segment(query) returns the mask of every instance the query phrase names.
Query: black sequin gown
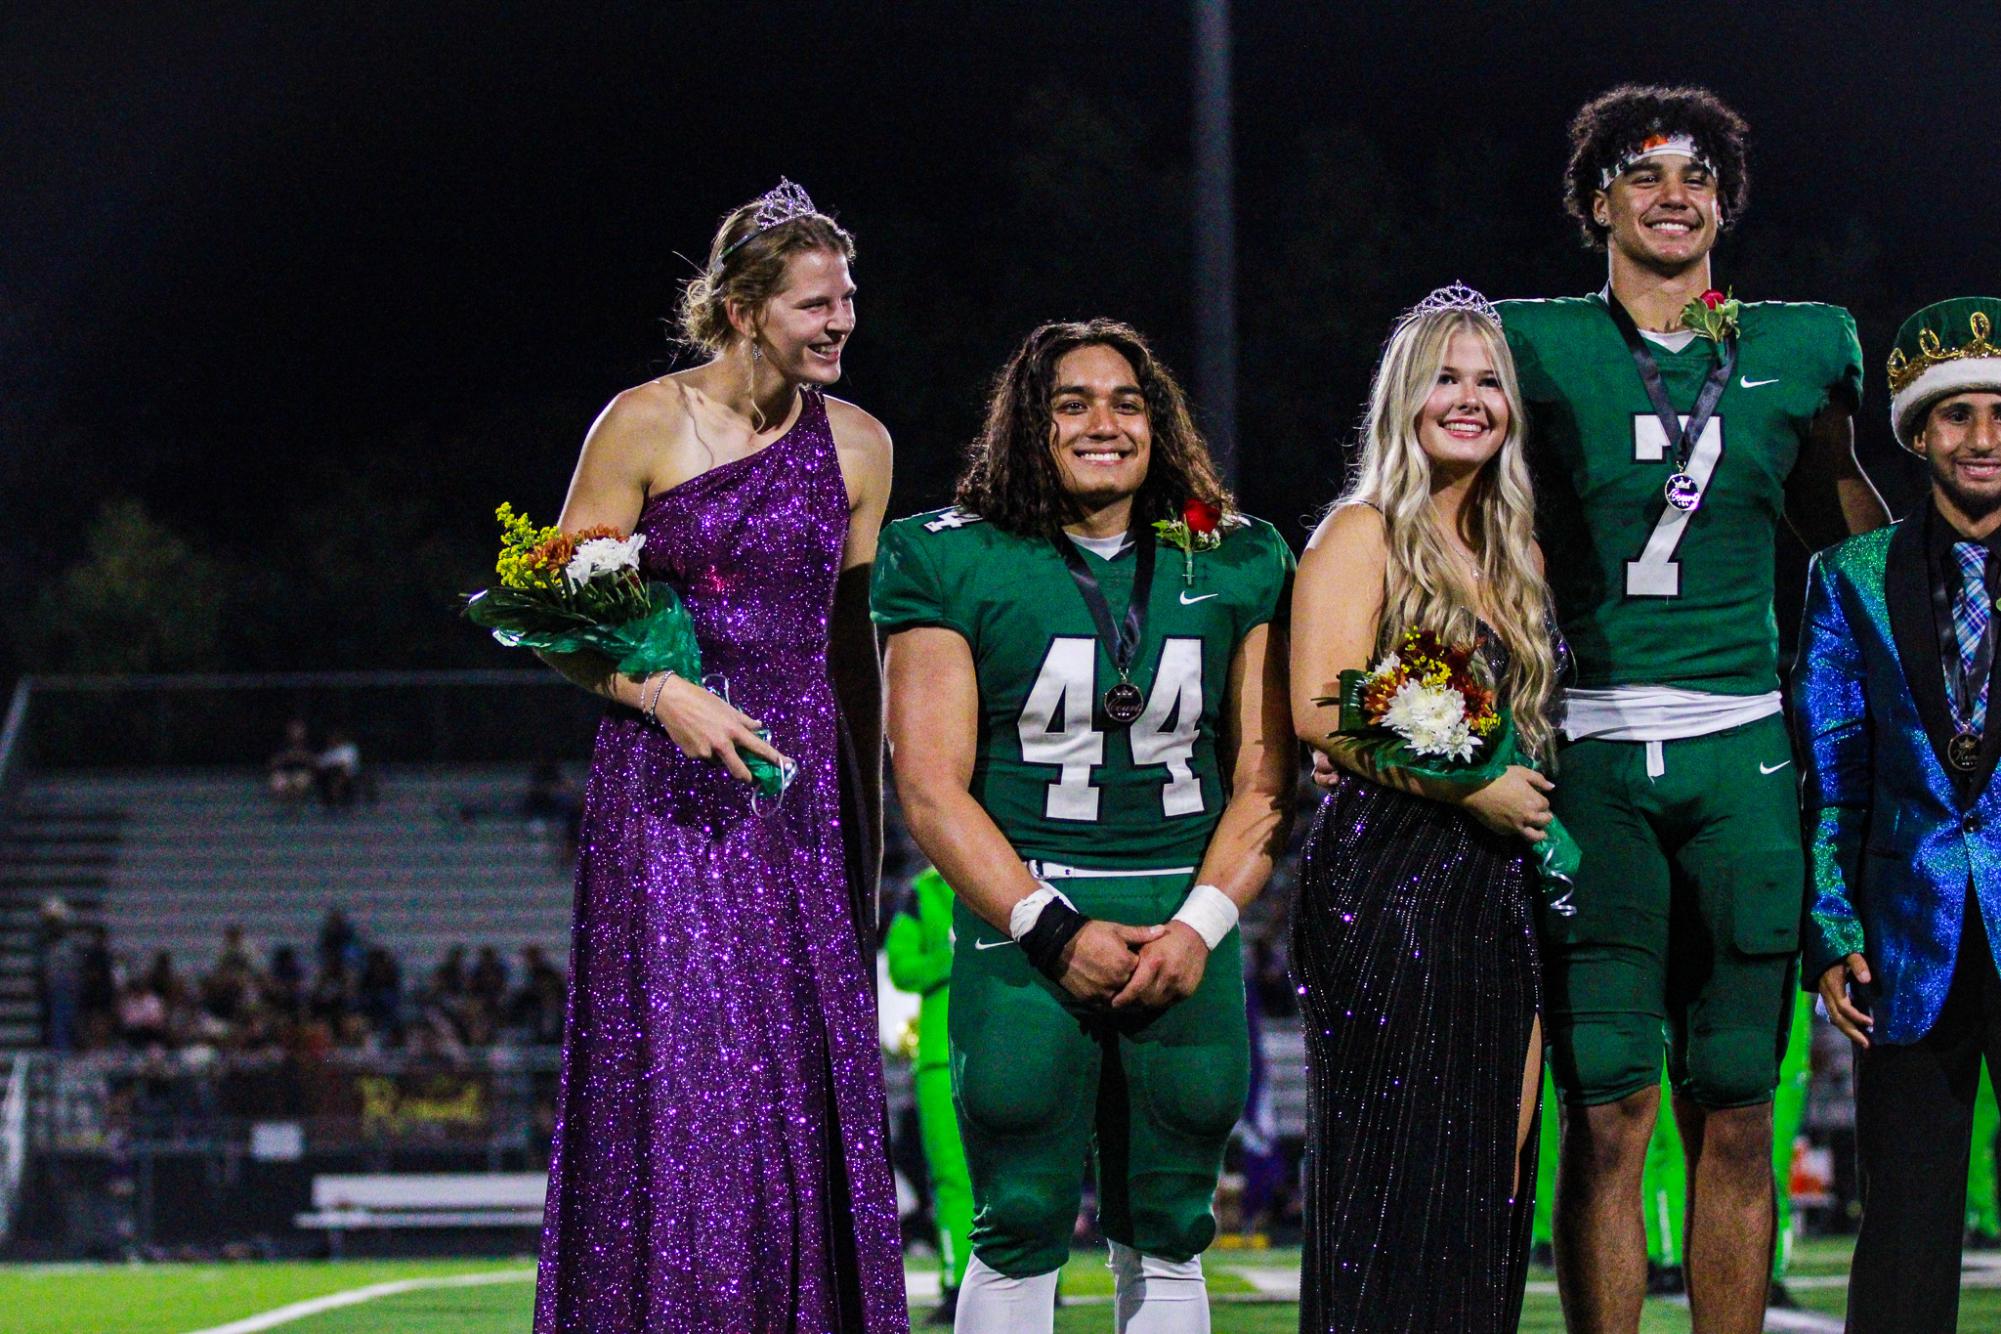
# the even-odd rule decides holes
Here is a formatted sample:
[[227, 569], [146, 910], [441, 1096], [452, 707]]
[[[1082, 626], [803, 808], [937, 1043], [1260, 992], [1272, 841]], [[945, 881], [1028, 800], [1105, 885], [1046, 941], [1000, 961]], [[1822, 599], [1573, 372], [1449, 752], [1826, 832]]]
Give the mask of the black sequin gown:
[[1292, 959], [1305, 1028], [1310, 1094], [1301, 1320], [1302, 1334], [1362, 1331], [1512, 1332], [1519, 1322], [1530, 1242], [1537, 1136], [1532, 1127], [1520, 1163], [1518, 1192], [1510, 1198], [1524, 1061], [1540, 1002], [1539, 960], [1532, 918], [1533, 877], [1523, 841], [1493, 834], [1459, 809], [1349, 776], [1323, 802], [1310, 833], [1293, 921]]

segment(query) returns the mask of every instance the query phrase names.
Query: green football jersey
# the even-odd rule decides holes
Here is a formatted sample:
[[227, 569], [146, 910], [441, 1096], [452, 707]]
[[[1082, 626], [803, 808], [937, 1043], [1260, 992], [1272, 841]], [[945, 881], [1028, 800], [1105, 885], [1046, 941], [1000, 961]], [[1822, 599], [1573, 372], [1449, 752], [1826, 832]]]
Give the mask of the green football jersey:
[[[872, 618], [889, 633], [924, 625], [951, 628], [968, 642], [976, 669], [981, 713], [971, 792], [1022, 856], [1100, 868], [1165, 868], [1199, 864], [1226, 797], [1216, 749], [1233, 653], [1253, 627], [1283, 617], [1294, 559], [1276, 529], [1257, 519], [1227, 531], [1220, 547], [1194, 555], [1192, 584], [1184, 578], [1184, 554], [1172, 547], [1160, 547], [1142, 638], [1129, 677], [1145, 696], [1144, 713], [1127, 728], [1108, 723], [1100, 701], [1118, 677], [1064, 559], [1048, 540], [1014, 535], [953, 508], [897, 520], [883, 531], [872, 584]], [[1110, 561], [1079, 548], [1101, 587], [1116, 624], [1130, 603], [1136, 560], [1131, 548]]]
[[[1701, 488], [1699, 507], [1689, 514], [1667, 505], [1663, 487], [1674, 470], [1673, 452], [1627, 347], [1600, 296], [1498, 303], [1530, 418], [1530, 460], [1538, 497], [1538, 528], [1561, 627], [1576, 657], [1579, 687], [1662, 684], [1726, 694], [1757, 694], [1777, 689], [1774, 569], [1785, 487], [1812, 419], [1833, 397], [1860, 403], [1861, 358], [1853, 319], [1843, 308], [1807, 303], [1766, 302], [1742, 305], [1736, 366], [1711, 420], [1692, 449], [1686, 471]], [[1699, 336], [1679, 352], [1649, 342], [1669, 398], [1685, 419], [1715, 361], [1715, 344]]]

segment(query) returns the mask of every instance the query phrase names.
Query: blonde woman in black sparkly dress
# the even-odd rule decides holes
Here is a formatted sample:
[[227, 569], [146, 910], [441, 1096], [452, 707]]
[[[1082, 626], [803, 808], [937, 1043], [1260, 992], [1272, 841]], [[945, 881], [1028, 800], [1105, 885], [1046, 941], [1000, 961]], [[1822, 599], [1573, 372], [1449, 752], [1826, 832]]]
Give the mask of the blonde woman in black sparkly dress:
[[1549, 779], [1518, 765], [1471, 795], [1371, 765], [1332, 734], [1338, 711], [1315, 700], [1335, 695], [1340, 671], [1371, 666], [1410, 627], [1433, 630], [1448, 644], [1477, 642], [1531, 755], [1547, 755], [1552, 731], [1547, 714], [1560, 653], [1550, 628], [1527, 469], [1522, 458], [1523, 416], [1513, 365], [1491, 304], [1458, 286], [1437, 293], [1398, 321], [1375, 374], [1356, 483], [1319, 525], [1300, 564], [1293, 601], [1292, 706], [1298, 733], [1339, 771], [1312, 829], [1294, 921], [1293, 964], [1305, 1018], [1311, 1103], [1302, 1331], [1503, 1331], [1517, 1327], [1524, 1285], [1535, 1173], [1534, 1119], [1541, 1076], [1539, 965], [1532, 921], [1528, 847], [1550, 822]]

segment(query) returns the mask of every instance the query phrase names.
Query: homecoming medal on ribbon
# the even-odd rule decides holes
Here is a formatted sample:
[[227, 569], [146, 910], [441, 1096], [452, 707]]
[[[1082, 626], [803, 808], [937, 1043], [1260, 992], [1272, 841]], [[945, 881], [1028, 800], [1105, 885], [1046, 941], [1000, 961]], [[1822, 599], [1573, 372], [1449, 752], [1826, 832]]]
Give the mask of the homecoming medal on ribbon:
[[[1691, 327], [1716, 340], [1716, 359], [1708, 372], [1689, 415], [1684, 420], [1671, 404], [1658, 364], [1629, 313], [1607, 287], [1600, 295], [1611, 319], [1626, 344], [1662, 432], [1673, 471], [1663, 488], [1668, 505], [1684, 513], [1693, 512], [1701, 502], [1701, 487], [1688, 472], [1694, 449], [1710, 422], [1737, 362], [1734, 309], [1717, 319], [1713, 329], [1706, 324]], [[1703, 298], [1693, 304], [1706, 306]]]
[[1143, 637], [1159, 542], [1142, 536], [1135, 539], [1135, 568], [1130, 599], [1123, 618], [1115, 622], [1098, 581], [1074, 543], [1066, 537], [1052, 539], [1091, 615], [1101, 647], [1121, 679], [1100, 697], [1104, 716], [1110, 723], [1123, 728], [1139, 718], [1145, 709], [1145, 694], [1128, 678]]
[[1960, 772], [1972, 772], [1977, 764], [1981, 738], [1970, 732], [1959, 732], [1952, 737], [1947, 746], [1947, 757], [1952, 766]]
[[1106, 692], [1102, 701], [1105, 714], [1112, 721], [1122, 726], [1128, 725], [1138, 719], [1144, 710], [1144, 696], [1140, 689], [1128, 681], [1120, 681]]

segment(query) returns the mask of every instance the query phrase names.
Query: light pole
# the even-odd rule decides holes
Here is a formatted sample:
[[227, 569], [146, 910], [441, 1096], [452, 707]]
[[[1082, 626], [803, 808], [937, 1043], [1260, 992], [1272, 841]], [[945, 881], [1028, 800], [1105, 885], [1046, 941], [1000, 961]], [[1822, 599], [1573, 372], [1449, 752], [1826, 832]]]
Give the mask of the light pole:
[[1237, 425], [1237, 345], [1231, 55], [1229, 0], [1193, 0], [1194, 122], [1194, 273], [1197, 402], [1226, 478], [1234, 488], [1241, 474]]

